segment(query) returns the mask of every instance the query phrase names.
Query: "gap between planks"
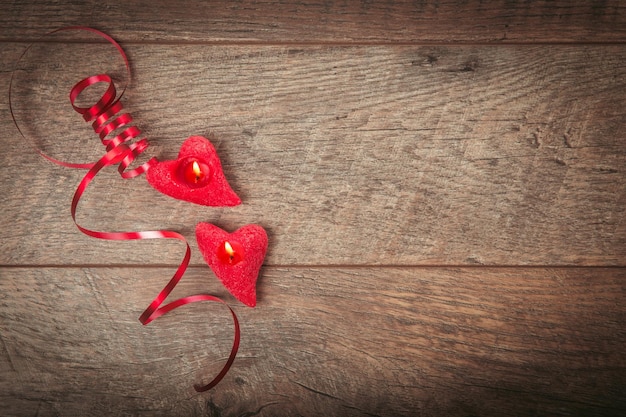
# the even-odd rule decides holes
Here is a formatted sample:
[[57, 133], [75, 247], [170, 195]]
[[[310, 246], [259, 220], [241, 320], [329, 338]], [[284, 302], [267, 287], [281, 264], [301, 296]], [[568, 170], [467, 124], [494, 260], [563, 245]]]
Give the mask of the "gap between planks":
[[[594, 269], [617, 270], [626, 269], [626, 266], [620, 265], [561, 265], [557, 264], [509, 265], [498, 265], [492, 264], [488, 265], [476, 264], [364, 264], [263, 264], [261, 268], [282, 269], [395, 269], [502, 269], [565, 269], [569, 270], [582, 269]], [[95, 268], [110, 269], [122, 268], [131, 269], [144, 269], [177, 268], [180, 264], [22, 264], [18, 265], [14, 264], [2, 264], [0, 269], [31, 269], [38, 268], [71, 269]], [[189, 270], [207, 268], [207, 265], [190, 265], [185, 269]]]
[[[150, 46], [154, 45], [169, 46], [250, 46], [273, 47], [291, 46], [312, 47], [348, 47], [352, 46], [357, 47], [405, 46], [426, 47], [473, 47], [528, 46], [596, 46], [600, 47], [607, 46], [621, 46], [626, 45], [626, 41], [496, 41], [417, 41], [294, 41], [218, 40], [209, 41], [193, 40], [184, 41], [164, 40], [147, 40], [143, 41], [133, 40], [126, 41], [122, 36], [113, 38], [122, 45], [136, 46], [141, 45]], [[29, 44], [41, 43], [50, 44], [80, 44], [84, 45], [97, 44], [108, 44], [107, 40], [77, 40], [67, 39], [61, 40], [45, 39], [48, 34], [44, 33], [41, 38], [29, 39], [12, 38], [0, 39], [0, 43]]]

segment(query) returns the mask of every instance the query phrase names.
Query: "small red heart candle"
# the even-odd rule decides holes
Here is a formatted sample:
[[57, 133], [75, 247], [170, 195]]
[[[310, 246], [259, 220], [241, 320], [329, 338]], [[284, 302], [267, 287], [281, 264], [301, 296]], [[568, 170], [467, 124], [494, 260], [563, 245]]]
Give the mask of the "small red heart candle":
[[236, 206], [242, 202], [229, 185], [223, 173], [221, 163], [213, 146], [209, 140], [200, 136], [192, 136], [183, 143], [177, 159], [159, 162], [147, 171], [146, 176], [149, 183], [157, 190], [174, 198], [206, 206]]
[[256, 307], [256, 284], [259, 272], [264, 260], [268, 244], [267, 234], [263, 228], [257, 225], [246, 225], [231, 234], [210, 223], [199, 223], [196, 228], [196, 236], [199, 248], [206, 262], [230, 293], [241, 302], [250, 307]]

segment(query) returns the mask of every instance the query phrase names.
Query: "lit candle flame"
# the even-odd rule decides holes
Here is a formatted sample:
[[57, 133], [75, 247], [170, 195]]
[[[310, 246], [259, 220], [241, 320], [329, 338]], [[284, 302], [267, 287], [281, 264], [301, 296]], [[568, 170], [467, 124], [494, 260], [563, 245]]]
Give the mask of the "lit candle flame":
[[202, 177], [202, 173], [200, 169], [200, 167], [197, 161], [193, 161], [192, 168], [193, 172], [195, 176], [195, 182], [197, 183]]
[[224, 248], [231, 260], [234, 258], [235, 251], [233, 249], [231, 245], [227, 240], [225, 243], [224, 241]]
[[227, 241], [223, 241], [217, 248], [216, 256], [222, 264], [227, 265], [233, 266], [243, 261], [245, 250], [239, 242], [235, 241], [231, 242]]

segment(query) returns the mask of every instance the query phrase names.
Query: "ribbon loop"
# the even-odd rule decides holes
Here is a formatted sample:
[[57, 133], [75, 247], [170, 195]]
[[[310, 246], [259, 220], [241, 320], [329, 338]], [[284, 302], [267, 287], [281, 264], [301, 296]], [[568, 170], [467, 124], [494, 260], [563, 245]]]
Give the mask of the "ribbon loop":
[[[103, 113], [114, 103], [116, 95], [116, 89], [112, 79], [106, 74], [100, 74], [98, 75], [88, 77], [78, 82], [70, 91], [70, 102], [75, 111], [83, 115], [85, 121], [91, 121]], [[76, 100], [85, 89], [99, 83], [107, 83], [109, 84], [102, 96], [95, 104], [89, 107], [80, 107], [74, 104]]]

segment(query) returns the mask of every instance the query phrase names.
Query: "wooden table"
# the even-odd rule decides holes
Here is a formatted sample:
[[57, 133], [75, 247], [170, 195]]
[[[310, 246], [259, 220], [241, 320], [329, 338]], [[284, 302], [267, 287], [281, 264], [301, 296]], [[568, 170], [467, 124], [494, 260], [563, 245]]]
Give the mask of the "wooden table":
[[[447, 1], [276, 2], [56, 1], [0, 1], [0, 108], [2, 236], [0, 254], [0, 408], [5, 416], [197, 415], [478, 416], [562, 415], [567, 416], [626, 415], [626, 5], [619, 1]], [[32, 145], [61, 160], [95, 161], [104, 151], [93, 131], [70, 106], [66, 94], [76, 81], [103, 69], [123, 79], [125, 70], [113, 47], [86, 33], [42, 34], [67, 25], [95, 26], [119, 40], [131, 59], [132, 79], [123, 102], [153, 146], [148, 150], [163, 159], [175, 158], [182, 141], [190, 135], [210, 136], [222, 159], [225, 175], [244, 203], [234, 208], [202, 207], [160, 195], [141, 177], [123, 181], [112, 168], [100, 173], [78, 207], [78, 223], [96, 230], [177, 230], [191, 242], [191, 266], [173, 295], [215, 294], [232, 306], [242, 322], [242, 343], [234, 366], [222, 383], [208, 393], [196, 394], [192, 384], [207, 381], [221, 368], [230, 350], [233, 329], [227, 309], [217, 303], [187, 306], [145, 327], [136, 320], [181, 262], [185, 245], [177, 241], [109, 242], [81, 235], [70, 217], [70, 201], [84, 172], [54, 165], [37, 155]], [[193, 233], [197, 222], [211, 222], [230, 231], [252, 222], [267, 229], [270, 245], [258, 283], [258, 306], [251, 310], [229, 295], [200, 257]], [[8, 82], [19, 58], [33, 41], [15, 73], [13, 105], [26, 139], [19, 135], [8, 112]]]

